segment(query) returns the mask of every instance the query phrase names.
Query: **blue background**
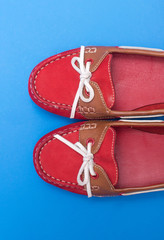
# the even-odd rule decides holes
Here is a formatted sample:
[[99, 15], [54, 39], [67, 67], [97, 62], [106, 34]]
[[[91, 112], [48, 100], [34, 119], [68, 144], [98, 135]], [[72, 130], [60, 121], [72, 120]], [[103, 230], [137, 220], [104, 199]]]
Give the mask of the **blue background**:
[[0, 240], [6, 240], [11, 239], [24, 240], [28, 239], [35, 240], [50, 239], [54, 240], [67, 239], [145, 239], [164, 239], [164, 192], [153, 193], [127, 197], [105, 198], [88, 198], [59, 189], [46, 183], [39, 178], [34, 169], [33, 164], [32, 154], [35, 143], [45, 134], [54, 129], [76, 121], [51, 114], [35, 105], [29, 97], [27, 87], [29, 75], [34, 66], [42, 60], [54, 54], [83, 45], [125, 45], [164, 48], [164, 0], [139, 0], [135, 1], [129, 0], [104, 0], [98, 1], [94, 0], [82, 1], [75, 0], [71, 1], [63, 0], [33, 0], [0, 0], [0, 78], [1, 82], [0, 93], [0, 208]]

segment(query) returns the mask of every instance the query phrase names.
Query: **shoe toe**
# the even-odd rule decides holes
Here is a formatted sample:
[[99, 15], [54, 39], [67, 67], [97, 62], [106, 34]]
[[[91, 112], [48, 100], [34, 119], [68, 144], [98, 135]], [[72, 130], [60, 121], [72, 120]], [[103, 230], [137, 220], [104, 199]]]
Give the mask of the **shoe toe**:
[[79, 80], [79, 74], [72, 68], [71, 61], [73, 57], [78, 55], [78, 50], [77, 49], [69, 51], [51, 57], [45, 60], [36, 66], [32, 72], [30, 76], [29, 83], [29, 91], [30, 95], [34, 102], [46, 110], [50, 111], [57, 114], [62, 115], [69, 117], [76, 92], [78, 88]]

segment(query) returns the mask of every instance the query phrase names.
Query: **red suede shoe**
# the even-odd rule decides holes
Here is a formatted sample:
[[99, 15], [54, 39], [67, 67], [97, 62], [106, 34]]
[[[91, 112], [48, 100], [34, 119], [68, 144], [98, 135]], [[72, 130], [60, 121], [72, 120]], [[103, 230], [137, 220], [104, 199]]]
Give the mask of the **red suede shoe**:
[[123, 47], [83, 47], [55, 55], [45, 60], [36, 66], [30, 75], [29, 84], [29, 93], [34, 102], [44, 109], [57, 114], [72, 118], [87, 119], [92, 119], [111, 118], [120, 116], [153, 115], [164, 114], [164, 96], [163, 92], [164, 88], [163, 80], [164, 72], [164, 51], [156, 49], [133, 48]]
[[104, 196], [127, 195], [148, 192], [164, 190], [164, 163], [163, 159], [164, 153], [164, 149], [163, 145], [164, 139], [164, 123], [139, 123], [99, 121], [91, 121], [89, 122], [77, 123], [66, 126], [51, 132], [40, 139], [36, 145], [34, 151], [34, 162], [36, 170], [40, 177], [47, 182], [66, 190], [76, 193], [90, 196]]

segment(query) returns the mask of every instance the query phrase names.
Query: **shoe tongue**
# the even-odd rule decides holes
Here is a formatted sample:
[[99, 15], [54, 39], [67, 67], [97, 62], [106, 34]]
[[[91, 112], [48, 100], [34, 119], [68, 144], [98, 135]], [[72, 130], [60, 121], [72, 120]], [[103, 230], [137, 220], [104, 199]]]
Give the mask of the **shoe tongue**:
[[86, 144], [89, 139], [94, 139], [94, 144], [92, 148], [92, 152], [94, 155], [94, 163], [100, 166], [101, 166], [108, 176], [112, 184], [115, 185], [117, 184], [118, 176], [118, 169], [116, 161], [114, 156], [114, 152], [115, 138], [116, 134], [114, 129], [110, 127], [109, 126], [109, 122], [103, 121], [94, 121], [96, 122], [91, 121], [93, 122], [88, 122], [81, 127], [80, 136], [80, 141], [86, 148], [87, 144]]

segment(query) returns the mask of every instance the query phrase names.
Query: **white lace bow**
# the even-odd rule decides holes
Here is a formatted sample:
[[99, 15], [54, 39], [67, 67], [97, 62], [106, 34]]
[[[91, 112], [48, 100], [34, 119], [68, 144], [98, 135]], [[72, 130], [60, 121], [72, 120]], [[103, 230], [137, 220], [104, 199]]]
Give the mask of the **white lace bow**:
[[[88, 60], [85, 67], [84, 62], [85, 47], [83, 46], [81, 46], [80, 55], [80, 57], [73, 57], [71, 61], [72, 66], [80, 75], [80, 81], [78, 89], [76, 93], [72, 107], [71, 112], [70, 118], [74, 118], [76, 109], [78, 103], [79, 97], [82, 101], [86, 102], [90, 102], [94, 97], [94, 91], [91, 85], [90, 84], [90, 80], [92, 75], [90, 71], [90, 68], [91, 62], [89, 61]], [[87, 98], [83, 95], [83, 91], [84, 87], [85, 87], [88, 93], [89, 97]], [[79, 65], [79, 68], [76, 64], [77, 61]]]
[[[67, 140], [61, 136], [57, 134], [55, 134], [54, 137], [68, 146], [78, 153], [83, 156], [83, 162], [79, 170], [77, 177], [77, 183], [81, 186], [86, 186], [87, 193], [89, 198], [90, 197], [92, 196], [90, 180], [90, 175], [93, 176], [97, 175], [96, 174], [93, 167], [94, 166], [93, 155], [91, 152], [92, 143], [90, 142], [88, 142], [87, 147], [86, 149], [80, 142], [78, 142], [74, 144]], [[82, 174], [83, 176], [83, 181], [82, 178]]]

